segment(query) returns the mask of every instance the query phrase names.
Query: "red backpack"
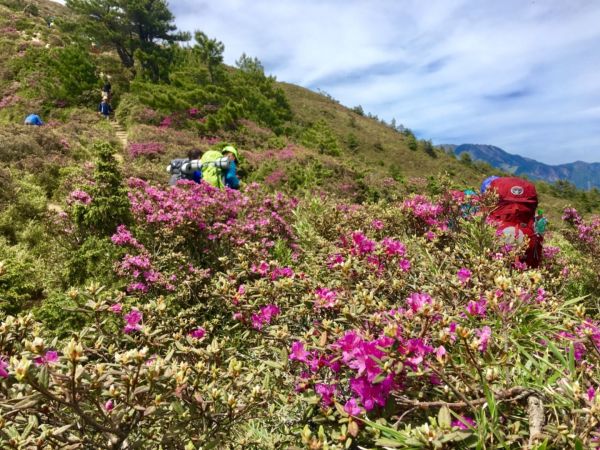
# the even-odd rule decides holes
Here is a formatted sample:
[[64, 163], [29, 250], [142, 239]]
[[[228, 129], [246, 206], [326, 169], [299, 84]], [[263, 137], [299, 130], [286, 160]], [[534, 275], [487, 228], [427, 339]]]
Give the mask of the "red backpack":
[[526, 253], [521, 261], [526, 263], [530, 268], [537, 268], [541, 262], [543, 237], [535, 233], [535, 215], [538, 203], [536, 188], [531, 182], [515, 177], [502, 177], [493, 180], [489, 187], [497, 192], [499, 198], [497, 207], [490, 213], [489, 219], [496, 224], [498, 230], [504, 234], [512, 236], [517, 240], [521, 240], [525, 235], [530, 240]]

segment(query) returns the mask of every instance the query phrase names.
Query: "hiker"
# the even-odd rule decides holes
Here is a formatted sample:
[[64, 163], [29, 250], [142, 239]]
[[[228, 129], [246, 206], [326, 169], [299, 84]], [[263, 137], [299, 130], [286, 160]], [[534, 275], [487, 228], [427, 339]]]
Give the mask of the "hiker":
[[31, 125], [40, 126], [44, 125], [44, 123], [38, 114], [29, 114], [25, 119], [24, 124], [27, 125]]
[[526, 263], [529, 268], [538, 268], [542, 259], [543, 241], [543, 235], [536, 232], [535, 223], [536, 210], [538, 205], [538, 199], [535, 185], [528, 181], [514, 177], [497, 177], [488, 183], [488, 186], [482, 191], [484, 192], [490, 189], [495, 190], [498, 196], [498, 205], [489, 213], [488, 220], [496, 225], [498, 234], [503, 236], [507, 244], [524, 242], [526, 236], [528, 240], [528, 245], [524, 256], [520, 258], [521, 262]]
[[101, 115], [102, 115], [108, 120], [110, 115], [112, 111], [112, 109], [110, 105], [107, 100], [108, 99], [103, 99], [99, 106], [99, 111]]
[[111, 81], [107, 79], [101, 90], [102, 94], [102, 100], [106, 99], [108, 103], [110, 101], [112, 92], [111, 91], [112, 87], [110, 82]]
[[[237, 175], [237, 164], [239, 156], [237, 149], [229, 144], [220, 151], [214, 150], [210, 150], [203, 154], [201, 160], [193, 159], [182, 163], [179, 170], [184, 174], [190, 174], [196, 171], [200, 171], [202, 180], [211, 185], [219, 188], [228, 187], [232, 189], [239, 189], [240, 181]], [[173, 174], [171, 164], [168, 169], [169, 173]]]
[[[202, 173], [199, 159], [202, 155], [202, 151], [198, 149], [190, 149], [187, 154], [187, 158], [173, 159], [167, 167], [167, 172], [171, 174], [171, 177], [168, 184], [172, 186], [177, 183], [177, 181], [182, 179], [191, 180], [199, 184], [202, 179]], [[190, 165], [189, 162], [194, 162], [197, 164]], [[184, 164], [186, 165], [185, 170], [182, 170]]]

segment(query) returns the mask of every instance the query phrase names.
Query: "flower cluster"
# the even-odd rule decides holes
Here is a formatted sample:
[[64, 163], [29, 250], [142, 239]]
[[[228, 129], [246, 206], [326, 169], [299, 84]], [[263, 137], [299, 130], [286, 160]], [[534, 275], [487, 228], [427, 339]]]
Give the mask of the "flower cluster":
[[128, 151], [131, 157], [135, 158], [141, 156], [152, 156], [162, 154], [164, 151], [164, 145], [159, 142], [133, 142], [128, 144]]
[[92, 201], [93, 200], [91, 196], [86, 192], [82, 190], [73, 190], [69, 195], [68, 200], [67, 198], [67, 203], [71, 204], [78, 203], [85, 205], [89, 205]]

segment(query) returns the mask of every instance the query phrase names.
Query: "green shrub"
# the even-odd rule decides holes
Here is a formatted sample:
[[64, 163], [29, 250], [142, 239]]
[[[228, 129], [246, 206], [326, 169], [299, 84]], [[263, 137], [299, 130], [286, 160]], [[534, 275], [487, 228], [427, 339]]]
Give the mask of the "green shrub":
[[304, 131], [301, 137], [301, 143], [307, 147], [315, 149], [321, 153], [333, 156], [339, 156], [341, 153], [340, 145], [337, 138], [327, 123], [322, 119], [321, 119]]
[[32, 175], [26, 175], [15, 181], [15, 188], [16, 196], [6, 207], [0, 214], [0, 234], [7, 238], [11, 243], [16, 243], [18, 233], [22, 231], [27, 226], [30, 221], [40, 220], [44, 215], [46, 211], [47, 198], [43, 188], [35, 183], [35, 177]]
[[130, 223], [131, 216], [127, 194], [118, 165], [113, 156], [114, 149], [109, 143], [99, 143], [94, 145], [94, 150], [98, 158], [94, 175], [94, 183], [87, 193], [91, 201], [77, 202], [73, 210], [74, 221], [83, 235], [94, 234], [100, 236], [108, 236], [112, 234], [118, 225]]
[[43, 296], [44, 289], [42, 279], [44, 269], [42, 263], [31, 255], [27, 249], [20, 246], [10, 246], [6, 239], [0, 238], [0, 310], [6, 313], [13, 314], [20, 312], [25, 306], [33, 301], [40, 300]]

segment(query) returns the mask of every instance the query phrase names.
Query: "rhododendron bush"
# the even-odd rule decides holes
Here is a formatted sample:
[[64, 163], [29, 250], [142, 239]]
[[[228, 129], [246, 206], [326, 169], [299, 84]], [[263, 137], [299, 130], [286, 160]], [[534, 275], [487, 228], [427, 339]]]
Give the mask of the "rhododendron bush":
[[[95, 285], [68, 291], [88, 325], [61, 340], [32, 316], [6, 317], [0, 326], [0, 443], [13, 448], [309, 448], [313, 449], [370, 448], [592, 448], [600, 444], [600, 322], [585, 310], [593, 305], [587, 297], [570, 298], [571, 286], [577, 282], [577, 261], [548, 244], [542, 267], [531, 271], [517, 260], [524, 247], [503, 243], [485, 219], [491, 198], [478, 199], [467, 214], [460, 198], [413, 195], [396, 202], [359, 205], [339, 203], [325, 195], [298, 200], [251, 185], [240, 192], [184, 181], [171, 188], [157, 187], [137, 178], [127, 181], [131, 220], [114, 228], [109, 243], [115, 248], [114, 275], [120, 282], [108, 290]], [[93, 208], [96, 196], [80, 191], [70, 195], [73, 209]], [[598, 244], [598, 235], [584, 229], [589, 248]]]

